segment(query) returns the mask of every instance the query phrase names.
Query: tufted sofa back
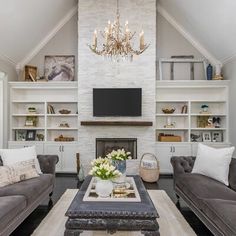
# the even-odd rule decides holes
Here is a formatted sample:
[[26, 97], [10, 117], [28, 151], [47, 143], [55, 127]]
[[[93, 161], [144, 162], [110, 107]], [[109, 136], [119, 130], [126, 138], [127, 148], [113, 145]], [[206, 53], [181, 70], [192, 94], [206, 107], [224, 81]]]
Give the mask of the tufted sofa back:
[[[178, 177], [178, 175], [180, 175], [186, 173], [191, 173], [196, 157], [190, 156], [177, 156], [171, 158], [171, 163], [173, 167], [174, 177], [174, 179]], [[230, 164], [229, 173], [229, 187], [236, 191], [236, 159], [234, 158], [233, 157]]]

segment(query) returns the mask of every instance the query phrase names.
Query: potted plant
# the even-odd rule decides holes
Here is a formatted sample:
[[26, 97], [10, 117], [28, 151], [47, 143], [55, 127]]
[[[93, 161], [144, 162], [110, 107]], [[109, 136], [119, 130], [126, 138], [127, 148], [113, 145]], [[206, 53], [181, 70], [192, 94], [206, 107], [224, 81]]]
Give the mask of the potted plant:
[[129, 152], [127, 152], [123, 149], [117, 149], [119, 150], [114, 150], [106, 156], [107, 158], [111, 160], [112, 164], [116, 167], [116, 169], [122, 173], [122, 177], [121, 175], [120, 178], [116, 179], [116, 182], [122, 183], [120, 182], [125, 182], [126, 170], [126, 160], [131, 159], [131, 153]]
[[112, 165], [110, 160], [106, 158], [101, 158], [101, 157], [91, 162], [92, 166], [92, 168], [89, 173], [89, 174], [94, 176], [97, 177], [97, 181], [96, 185], [95, 190], [99, 197], [109, 197], [113, 190], [113, 185], [112, 180], [113, 180], [121, 175], [121, 173], [117, 170], [115, 166]]

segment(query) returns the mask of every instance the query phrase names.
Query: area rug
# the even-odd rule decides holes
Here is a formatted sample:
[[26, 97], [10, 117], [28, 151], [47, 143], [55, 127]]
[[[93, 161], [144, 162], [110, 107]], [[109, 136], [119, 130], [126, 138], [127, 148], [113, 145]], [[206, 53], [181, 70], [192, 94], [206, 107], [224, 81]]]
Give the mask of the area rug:
[[[196, 236], [196, 235], [190, 226], [186, 221], [182, 215], [168, 196], [165, 191], [161, 190], [147, 190], [157, 210], [160, 217], [157, 220], [159, 224], [160, 228], [160, 235], [163, 236]], [[79, 191], [75, 189], [68, 189], [44, 219], [32, 235], [35, 236], [43, 236], [47, 235], [54, 236], [63, 236], [67, 217], [65, 217], [65, 213], [76, 194]], [[109, 235], [105, 231], [97, 232], [90, 231], [86, 231], [81, 234], [81, 236], [102, 236]], [[114, 235], [121, 236], [140, 236], [143, 235], [139, 232], [118, 232]]]

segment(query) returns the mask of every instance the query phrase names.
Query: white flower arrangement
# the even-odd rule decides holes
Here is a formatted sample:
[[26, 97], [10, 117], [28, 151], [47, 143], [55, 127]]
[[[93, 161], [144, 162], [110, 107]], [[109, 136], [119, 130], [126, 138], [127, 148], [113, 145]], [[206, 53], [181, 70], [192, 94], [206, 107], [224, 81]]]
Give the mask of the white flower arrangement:
[[129, 155], [132, 153], [128, 152], [124, 152], [126, 151], [123, 149], [119, 149], [117, 150], [113, 150], [111, 153], [107, 154], [107, 156], [106, 157], [111, 160], [119, 160], [121, 161], [133, 158]]
[[121, 174], [113, 165], [112, 166], [109, 160], [107, 160], [107, 163], [103, 163], [99, 165], [94, 165], [90, 171], [89, 174], [99, 178], [103, 180], [107, 180], [114, 179], [122, 175]]
[[97, 166], [98, 167], [102, 164], [106, 164], [110, 162], [110, 160], [106, 158], [98, 157], [98, 158], [93, 160], [91, 163], [92, 167]]

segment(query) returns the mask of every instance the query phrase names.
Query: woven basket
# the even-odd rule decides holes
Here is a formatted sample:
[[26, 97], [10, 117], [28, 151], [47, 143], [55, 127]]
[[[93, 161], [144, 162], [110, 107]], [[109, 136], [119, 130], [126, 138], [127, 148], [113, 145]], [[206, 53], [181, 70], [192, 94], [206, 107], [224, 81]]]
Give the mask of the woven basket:
[[[140, 175], [143, 181], [151, 183], [156, 182], [158, 181], [160, 172], [159, 163], [159, 162], [157, 158], [154, 154], [148, 153], [144, 153], [141, 158], [139, 168]], [[143, 167], [142, 164], [143, 158], [148, 156], [150, 156], [155, 160], [157, 164], [157, 168], [152, 168], [154, 169]]]

